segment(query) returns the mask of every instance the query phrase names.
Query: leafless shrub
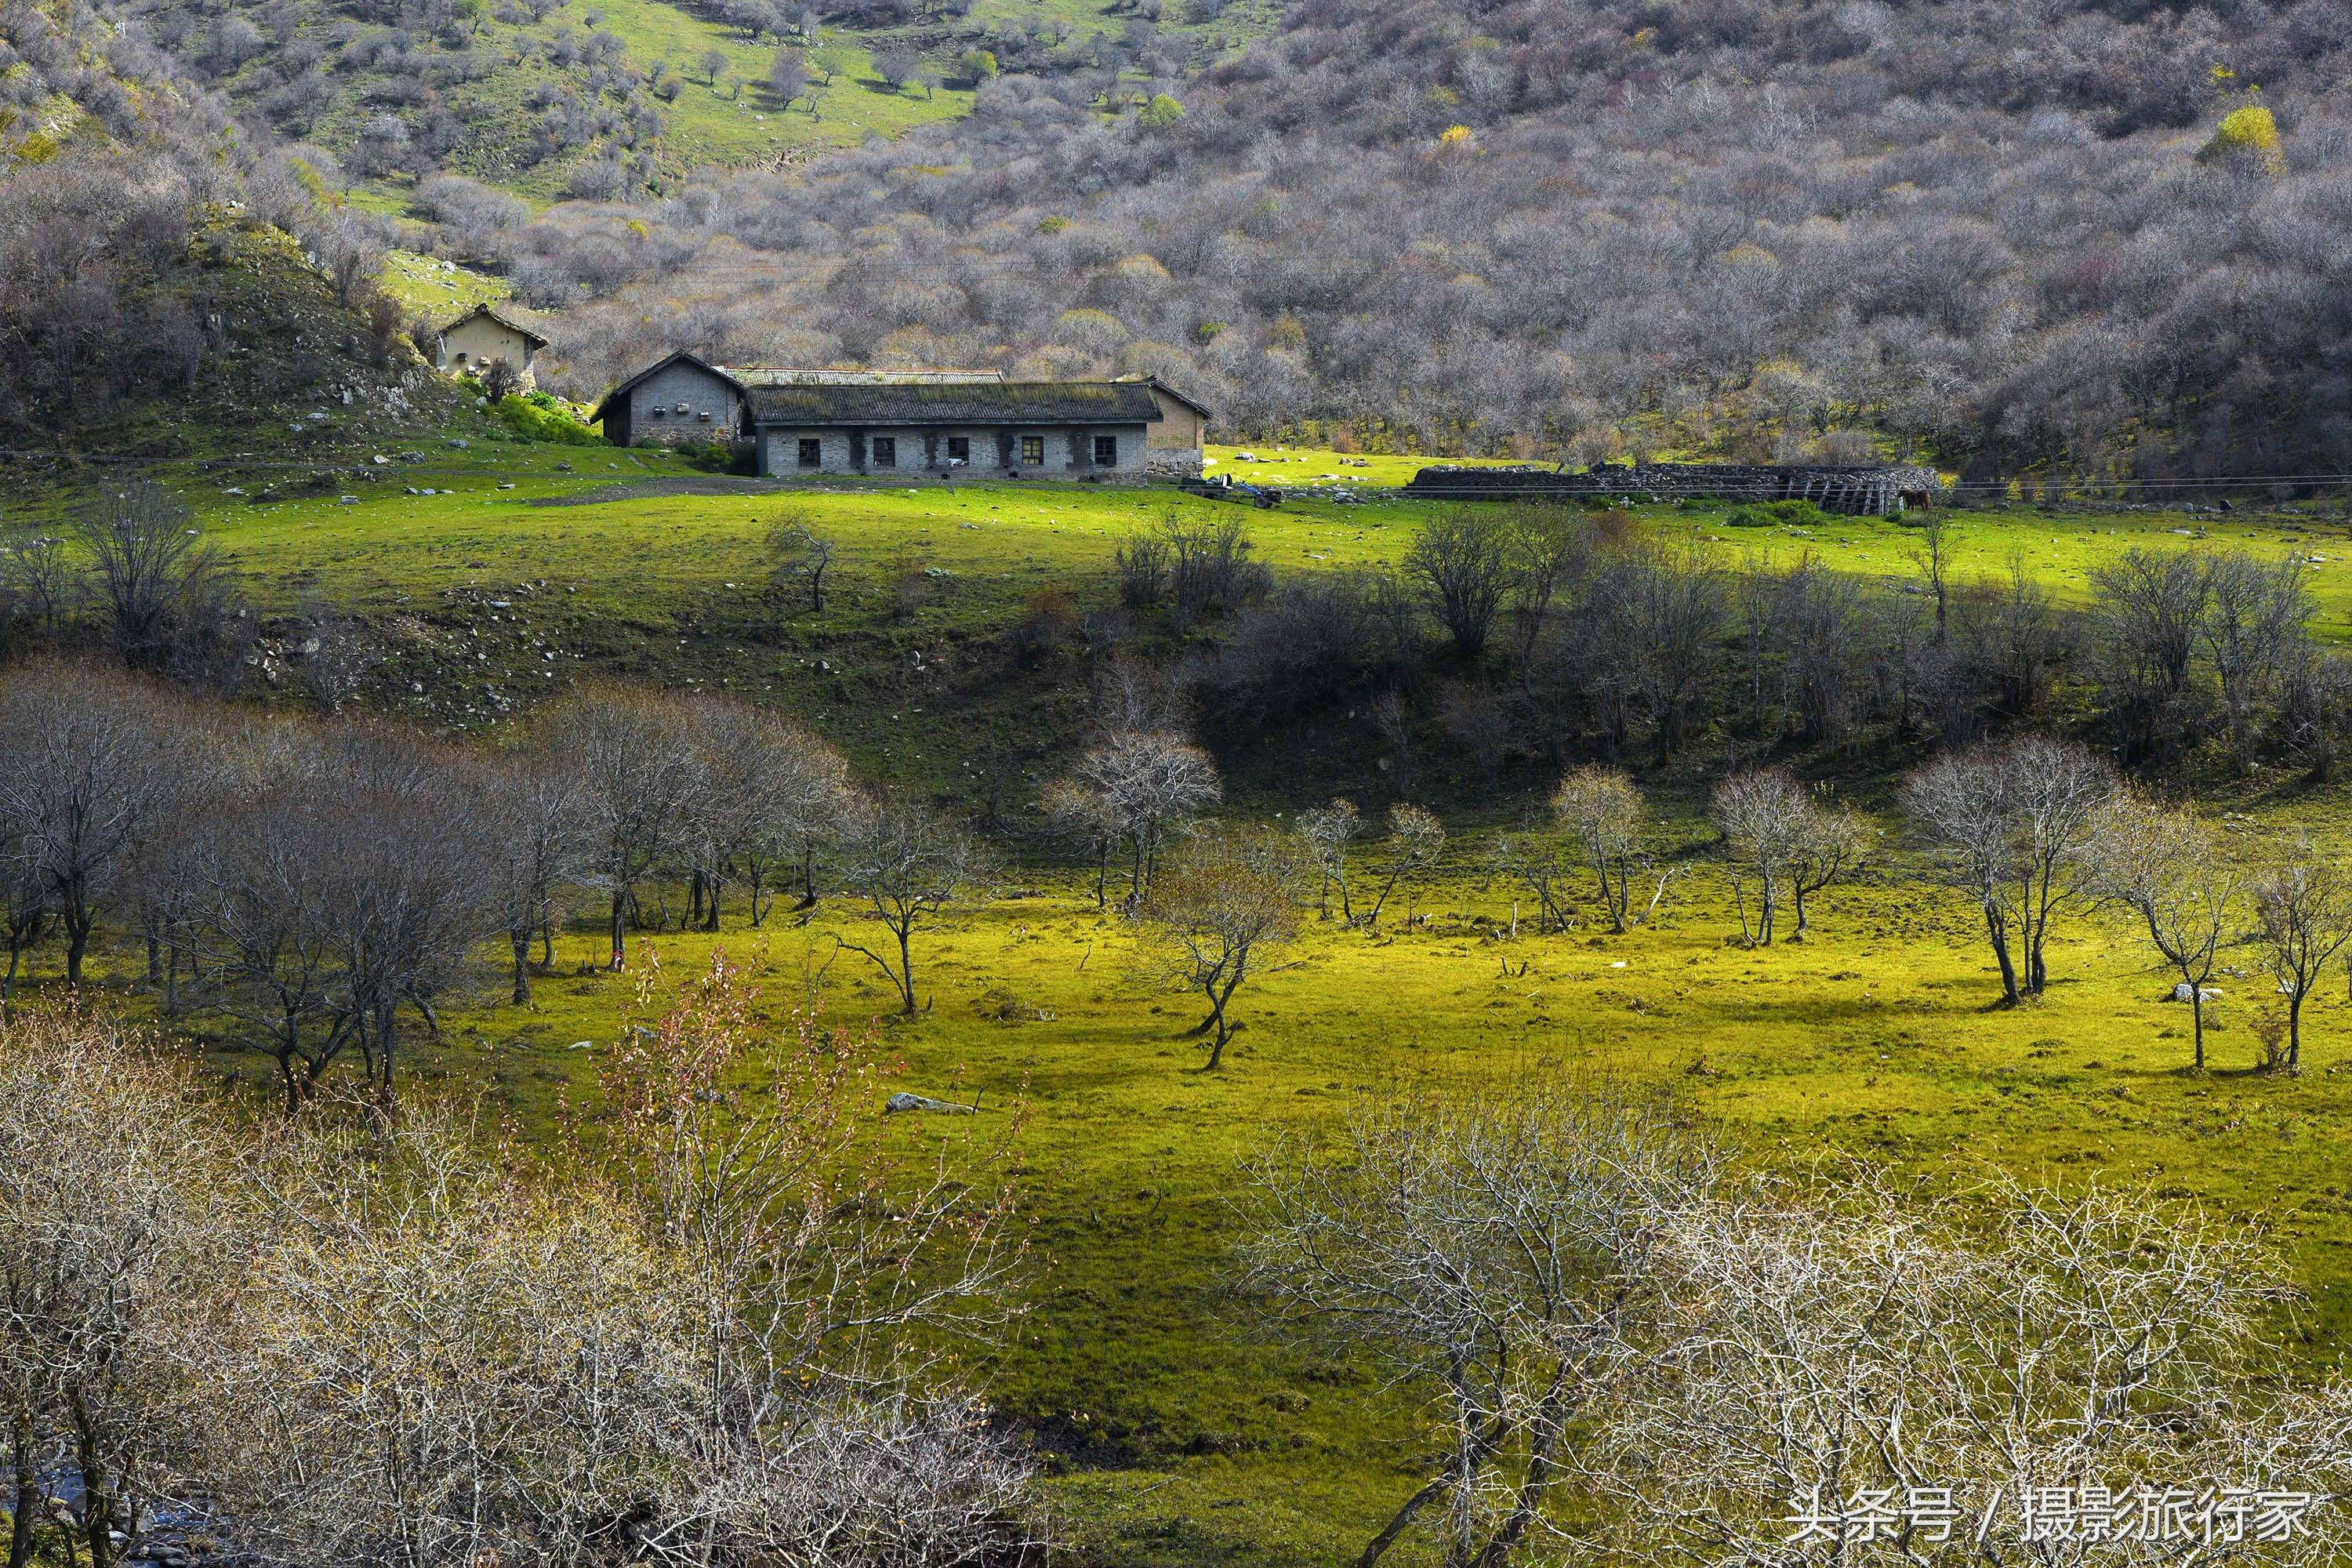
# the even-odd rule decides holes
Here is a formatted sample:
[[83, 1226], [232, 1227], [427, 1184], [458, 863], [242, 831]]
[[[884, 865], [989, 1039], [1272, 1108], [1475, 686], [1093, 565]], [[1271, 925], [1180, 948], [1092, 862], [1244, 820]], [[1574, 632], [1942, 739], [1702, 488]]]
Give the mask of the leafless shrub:
[[14, 1484], [12, 1557], [29, 1548], [60, 1460], [82, 1491], [80, 1506], [68, 1516], [93, 1568], [113, 1564], [139, 1507], [175, 1484], [190, 1437], [217, 1417], [191, 1389], [187, 1368], [205, 1359], [239, 1233], [217, 1122], [198, 1097], [193, 1065], [69, 1010], [16, 1019], [0, 1036], [0, 1385]]
[[1332, 1148], [1284, 1140], [1251, 1164], [1244, 1285], [1353, 1352], [1370, 1354], [1425, 1404], [1430, 1475], [1355, 1559], [1374, 1564], [1427, 1514], [1447, 1564], [1499, 1563], [1545, 1531], [1579, 1429], [1643, 1343], [1669, 1285], [1662, 1253], [1678, 1211], [1705, 1198], [1717, 1182], [1721, 1157], [1669, 1109], [1600, 1086], [1540, 1081], [1516, 1091], [1462, 1100], [1383, 1097], [1357, 1108]]
[[[1920, 1562], [1959, 1561], [1983, 1525], [2022, 1540], [2017, 1500], [2042, 1488], [2168, 1484], [2175, 1477], [2335, 1491], [2352, 1465], [2352, 1422], [2336, 1383], [2279, 1386], [2265, 1329], [2283, 1291], [2276, 1261], [2245, 1229], [2131, 1192], [2097, 1188], [2065, 1197], [2005, 1182], [1958, 1199], [1926, 1203], [1863, 1171], [1684, 1209], [1661, 1248], [1673, 1286], [1653, 1330], [1659, 1350], [1594, 1413], [1595, 1447], [1579, 1454], [1579, 1479], [1594, 1490], [1612, 1549], [1661, 1567], [1778, 1558], [1808, 1529], [1851, 1542], [1874, 1494], [1885, 1491], [1899, 1512], [1948, 1506], [1948, 1525], [1894, 1526], [1895, 1549]], [[2216, 1542], [2216, 1558], [2321, 1563], [2341, 1550], [2347, 1524], [2332, 1510], [2291, 1542]], [[2039, 1562], [2163, 1562], [2178, 1544], [2076, 1533], [2037, 1542]]]

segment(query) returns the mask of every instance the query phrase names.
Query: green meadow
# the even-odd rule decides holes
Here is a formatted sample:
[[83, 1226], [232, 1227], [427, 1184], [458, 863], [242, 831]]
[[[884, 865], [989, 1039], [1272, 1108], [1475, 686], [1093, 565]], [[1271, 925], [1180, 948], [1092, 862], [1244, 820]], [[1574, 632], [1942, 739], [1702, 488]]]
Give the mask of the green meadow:
[[[1437, 875], [1396, 895], [1377, 932], [1310, 917], [1303, 939], [1235, 1000], [1244, 1026], [1219, 1074], [1202, 1072], [1193, 1003], [1154, 987], [1129, 922], [1095, 906], [1090, 880], [1036, 840], [1016, 843], [994, 888], [917, 939], [921, 1014], [897, 1019], [882, 976], [838, 942], [872, 940], [848, 898], [750, 931], [733, 908], [721, 933], [640, 936], [631, 973], [603, 971], [596, 910], [583, 903], [529, 1009], [505, 1004], [493, 964], [413, 1060], [416, 1080], [485, 1100], [527, 1136], [555, 1143], [593, 1121], [598, 1061], [641, 1013], [637, 985], [657, 954], [655, 1002], [720, 953], [754, 975], [772, 1016], [802, 1005], [855, 1026], [879, 1016], [891, 1087], [982, 1104], [982, 1119], [1024, 1117], [1014, 1172], [1034, 1249], [1027, 1317], [1004, 1342], [971, 1352], [998, 1408], [1054, 1454], [1048, 1491], [1075, 1563], [1287, 1565], [1347, 1562], [1418, 1482], [1428, 1452], [1409, 1396], [1255, 1315], [1230, 1288], [1238, 1163], [1277, 1131], [1328, 1128], [1360, 1097], [1402, 1087], [1503, 1084], [1549, 1072], [1627, 1076], [1684, 1100], [1756, 1163], [1854, 1152], [1955, 1188], [2000, 1168], [2053, 1184], [2136, 1183], [2263, 1229], [2288, 1256], [2308, 1296], [2290, 1315], [2312, 1363], [2334, 1363], [2352, 1341], [2352, 1003], [2339, 976], [2309, 1006], [2300, 1077], [2260, 1075], [2252, 1021], [2267, 981], [2238, 948], [2221, 979], [2211, 1071], [2189, 1072], [2189, 1021], [2132, 927], [2097, 912], [2062, 922], [2044, 1000], [2005, 1011], [1976, 913], [1883, 814], [1862, 879], [1822, 895], [1807, 941], [1745, 950], [1697, 809], [1710, 774], [1703, 760], [1647, 778], [1680, 874], [1652, 926], [1612, 937], [1585, 913], [1569, 934], [1534, 934], [1532, 899], [1493, 868], [1496, 837], [1525, 821], [1533, 795], [1444, 803], [1453, 836]], [[972, 807], [999, 752], [1004, 808], [1017, 818], [1084, 730], [1074, 658], [1015, 690], [959, 683], [959, 651], [1005, 634], [1051, 589], [1101, 605], [1115, 547], [1171, 510], [1239, 519], [1278, 576], [1401, 562], [1424, 513], [1393, 496], [1255, 510], [1160, 490], [993, 485], [783, 485], [702, 475], [665, 454], [481, 443], [392, 462], [340, 493], [257, 500], [268, 471], [184, 466], [171, 475], [267, 616], [322, 595], [379, 628], [427, 679], [409, 715], [450, 731], [494, 731], [509, 711], [468, 701], [478, 688], [527, 708], [583, 673], [729, 689], [789, 708], [845, 749], [860, 770]], [[2010, 503], [1952, 516], [1962, 575], [2024, 569], [2078, 604], [2097, 564], [2127, 548], [2227, 548], [2308, 555], [2325, 636], [2352, 627], [2352, 533], [2341, 510], [2108, 511]], [[1919, 535], [1892, 519], [1735, 529], [1725, 507], [1642, 508], [1631, 526], [1737, 560], [1815, 557], [1858, 574], [1904, 576]], [[2343, 793], [2257, 781], [2205, 803], [2247, 857], [2292, 826], [2343, 839]], [[764, 539], [790, 517], [839, 542], [838, 582], [821, 616], [770, 586]], [[1272, 819], [1312, 803], [1321, 786], [1263, 769], [1232, 781], [1229, 813]], [[211, 1061], [266, 1094], [261, 1062], [210, 1038]], [[1381, 875], [1385, 847], [1370, 835], [1353, 875]], [[36, 524], [63, 510], [54, 496], [9, 509]], [[953, 1128], [909, 1117], [897, 1134], [920, 1141]], [[1854, 780], [1853, 799], [1884, 800], [1882, 780]], [[1381, 803], [1386, 787], [1369, 775], [1346, 786]]]
[[[1325, 1126], [1360, 1096], [1399, 1087], [1498, 1084], [1545, 1072], [1619, 1075], [1661, 1087], [1714, 1121], [1753, 1161], [1802, 1161], [1843, 1149], [1957, 1186], [2003, 1167], [2042, 1181], [2142, 1183], [2265, 1228], [2286, 1252], [2311, 1294], [2297, 1318], [2314, 1361], [2334, 1359], [2352, 1330], [2352, 1214], [2345, 1130], [2352, 1107], [2352, 1010], [2335, 991], [2314, 1005], [2302, 1077], [2256, 1077], [2246, 1012], [2257, 978], [2225, 976], [2211, 1072], [2189, 1074], [2185, 1010], [2161, 1002], [2169, 985], [2122, 924], [2084, 917], [2060, 931], [2047, 1000], [2005, 1012], [1969, 908], [1890, 846], [1864, 885], [1832, 892], [1804, 943], [1743, 951], [1717, 875], [1695, 866], [1656, 925], [1628, 936], [1511, 934], [1513, 889], [1486, 874], [1485, 834], [1458, 837], [1439, 878], [1412, 894], [1422, 922], [1368, 933], [1322, 921], [1237, 1003], [1245, 1026], [1219, 1074], [1202, 1073], [1193, 1005], [1150, 984], [1129, 927], [1068, 875], [1027, 867], [918, 942], [923, 1015], [899, 1021], [878, 974], [834, 940], [870, 941], [849, 901], [829, 899], [808, 924], [639, 938], [635, 964], [660, 963], [656, 997], [720, 953], [755, 976], [771, 1013], [805, 1005], [853, 1025], [882, 1014], [889, 1088], [980, 1103], [984, 1120], [1025, 1114], [1014, 1172], [1034, 1249], [1029, 1316], [975, 1366], [1004, 1415], [1024, 1422], [1062, 1455], [1048, 1488], [1077, 1563], [1282, 1564], [1347, 1561], [1418, 1480], [1411, 1405], [1356, 1368], [1261, 1321], [1228, 1289], [1237, 1163], [1277, 1130]], [[551, 1138], [595, 1103], [595, 1064], [637, 1013], [637, 975], [601, 972], [593, 911], [584, 911], [528, 1010], [497, 1001], [495, 985], [444, 1016], [440, 1044], [413, 1053], [422, 1080], [486, 1100], [530, 1136]], [[222, 1051], [216, 1063], [267, 1097], [266, 1063]], [[909, 1120], [906, 1137], [964, 1128]]]

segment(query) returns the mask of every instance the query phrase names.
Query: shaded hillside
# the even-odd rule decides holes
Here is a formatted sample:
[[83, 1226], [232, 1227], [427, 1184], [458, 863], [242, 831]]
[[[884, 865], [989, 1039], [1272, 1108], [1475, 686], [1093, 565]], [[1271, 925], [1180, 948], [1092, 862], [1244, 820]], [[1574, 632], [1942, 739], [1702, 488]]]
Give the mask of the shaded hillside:
[[5, 163], [0, 163], [0, 431], [16, 472], [37, 471], [79, 453], [152, 458], [265, 441], [277, 459], [438, 426], [457, 395], [425, 368], [372, 279], [376, 253], [341, 219], [315, 208], [284, 162], [252, 159], [218, 103], [176, 76], [170, 62], [101, 15], [71, 5], [0, 12], [7, 56]]
[[1853, 451], [1874, 435], [1960, 463], [2177, 470], [2334, 468], [2352, 460], [2352, 275], [2348, 275], [2351, 19], [2329, 0], [2284, 6], [1724, 0], [1700, 5], [1411, 2], [1298, 6], [1275, 37], [1143, 109], [1108, 117], [1091, 83], [1007, 77], [979, 94], [972, 118], [792, 170], [710, 176], [628, 214], [647, 232], [616, 247], [610, 211], [548, 216], [598, 236], [595, 279], [566, 277], [559, 250], [541, 284], [543, 302], [595, 294], [564, 332], [580, 389], [677, 342], [726, 357], [1011, 364], [1039, 373], [1155, 369], [1199, 388], [1243, 435], [1339, 423], [1370, 442], [1396, 431], [1468, 449], [1595, 456], [1620, 444], [1760, 456]]

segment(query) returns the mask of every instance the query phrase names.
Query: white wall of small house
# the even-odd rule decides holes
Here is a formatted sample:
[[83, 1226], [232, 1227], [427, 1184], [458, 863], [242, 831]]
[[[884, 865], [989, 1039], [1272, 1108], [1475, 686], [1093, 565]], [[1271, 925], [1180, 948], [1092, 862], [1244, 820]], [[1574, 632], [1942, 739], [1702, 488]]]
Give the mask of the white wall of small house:
[[[851, 430], [837, 426], [808, 427], [765, 424], [759, 428], [759, 471], [771, 476], [869, 474], [935, 475], [949, 472], [976, 476], [1056, 479], [1092, 478], [1119, 480], [1140, 479], [1146, 475], [1147, 426], [1136, 424], [1082, 427], [903, 426], [865, 427], [863, 468], [854, 461]], [[1106, 466], [1091, 462], [1095, 437], [1113, 437], [1118, 443], [1118, 462]], [[877, 436], [896, 442], [896, 464], [885, 468], [875, 461], [874, 441]], [[800, 465], [799, 444], [803, 438], [819, 441], [819, 463], [812, 468]], [[950, 466], [950, 441], [956, 437], [969, 441], [969, 460], [962, 465]], [[1042, 455], [1033, 461], [1024, 455], [1024, 438], [1039, 442]], [[999, 435], [1009, 437], [1010, 463], [1003, 463]]]
[[528, 382], [531, 379], [533, 350], [525, 335], [484, 317], [471, 317], [441, 334], [438, 364], [445, 372], [478, 374], [495, 360], [503, 359]]

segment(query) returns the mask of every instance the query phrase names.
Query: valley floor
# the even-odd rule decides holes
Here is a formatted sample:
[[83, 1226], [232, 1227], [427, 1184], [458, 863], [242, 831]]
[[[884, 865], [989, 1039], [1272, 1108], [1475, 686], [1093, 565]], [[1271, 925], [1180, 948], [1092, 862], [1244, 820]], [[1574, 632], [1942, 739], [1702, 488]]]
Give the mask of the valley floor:
[[[1859, 1152], [1954, 1189], [1998, 1168], [2051, 1184], [2136, 1183], [2273, 1233], [2309, 1293], [2293, 1311], [2315, 1366], [2352, 1345], [2352, 1007], [2336, 980], [2309, 1010], [2301, 1077], [2258, 1076], [2252, 1010], [2267, 982], [2241, 963], [2221, 980], [2213, 1071], [2189, 1072], [2188, 1019], [2129, 927], [2088, 914], [2064, 922], [2046, 1000], [2005, 1011], [1972, 909], [1906, 848], [1888, 818], [1864, 882], [1821, 896], [1811, 938], [1753, 952], [1738, 946], [1727, 893], [1687, 812], [1673, 825], [1692, 864], [1655, 925], [1626, 936], [1534, 933], [1532, 901], [1489, 868], [1506, 803], [1463, 813], [1441, 874], [1369, 933], [1324, 919], [1235, 1005], [1246, 1026], [1219, 1074], [1201, 1072], [1194, 1004], [1150, 984], [1129, 927], [1068, 869], [1032, 863], [917, 944], [924, 1014], [883, 1024], [897, 1088], [1026, 1113], [1018, 1173], [1035, 1252], [1032, 1313], [978, 1370], [1003, 1414], [1057, 1457], [1050, 1489], [1076, 1563], [1321, 1564], [1350, 1560], [1422, 1473], [1428, 1441], [1405, 1398], [1256, 1312], [1229, 1289], [1238, 1163], [1276, 1131], [1328, 1128], [1368, 1093], [1517, 1080], [1539, 1071], [1627, 1076], [1683, 1099], [1759, 1163]], [[942, 676], [929, 702], [907, 661], [952, 669], [957, 643], [1003, 635], [1041, 587], [1097, 592], [1113, 546], [1169, 508], [1217, 508], [1163, 491], [991, 487], [784, 489], [704, 482], [661, 457], [534, 447], [431, 454], [345, 503], [333, 494], [254, 505], [216, 473], [184, 486], [260, 599], [282, 610], [318, 592], [400, 638], [383, 677], [396, 712], [478, 731], [588, 672], [722, 687], [797, 710], [866, 770], [978, 804], [971, 757], [1009, 714]], [[443, 1016], [440, 1042], [415, 1053], [419, 1080], [487, 1100], [532, 1138], [593, 1124], [596, 1062], [667, 991], [720, 954], [754, 974], [772, 1014], [804, 1005], [857, 1024], [891, 1005], [879, 977], [835, 939], [867, 940], [850, 901], [830, 898], [805, 925], [779, 911], [761, 931], [641, 936], [633, 973], [602, 971], [593, 912], [583, 910], [528, 1009], [505, 1005], [492, 979]], [[2014, 550], [2063, 598], [2080, 599], [2088, 566], [2128, 544], [2214, 543], [2352, 557], [2343, 518], [2011, 510], [1959, 517], [1966, 568], [2001, 571]], [[1279, 574], [1401, 560], [1420, 514], [1402, 501], [1234, 510]], [[1647, 524], [1723, 551], [1814, 552], [1849, 570], [1901, 576], [1916, 536], [1892, 521], [1846, 520], [1818, 530], [1727, 530], [1716, 512], [1663, 510]], [[769, 591], [761, 541], [784, 515], [807, 518], [844, 543], [843, 584], [823, 615], [780, 606]], [[2223, 825], [2246, 853], [2291, 825], [2344, 841], [2344, 799], [2255, 786]], [[2341, 637], [2352, 610], [2352, 563], [2315, 565], [2324, 636]], [[1025, 752], [1003, 795], [1017, 811], [1054, 756]], [[213, 1043], [219, 1068], [266, 1091], [261, 1062]], [[1310, 802], [1258, 784], [1244, 805], [1267, 818]], [[911, 607], [890, 597], [910, 572], [929, 586]], [[944, 1124], [908, 1117], [898, 1136], [937, 1138]]]

